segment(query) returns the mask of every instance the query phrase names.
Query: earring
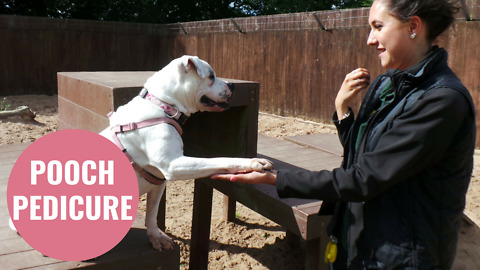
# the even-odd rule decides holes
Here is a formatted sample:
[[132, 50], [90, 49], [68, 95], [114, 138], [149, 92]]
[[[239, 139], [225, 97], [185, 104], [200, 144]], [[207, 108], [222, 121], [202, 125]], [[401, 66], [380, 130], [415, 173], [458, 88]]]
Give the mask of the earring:
[[414, 39], [416, 37], [416, 33], [412, 33], [410, 36], [411, 39]]

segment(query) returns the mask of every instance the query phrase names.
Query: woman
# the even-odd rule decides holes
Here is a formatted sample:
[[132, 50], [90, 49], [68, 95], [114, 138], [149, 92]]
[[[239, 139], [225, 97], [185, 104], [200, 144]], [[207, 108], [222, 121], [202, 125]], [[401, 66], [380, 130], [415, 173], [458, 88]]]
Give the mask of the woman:
[[378, 50], [381, 65], [389, 70], [374, 80], [369, 87], [356, 119], [350, 106], [355, 97], [369, 86], [369, 72], [361, 68], [347, 74], [335, 100], [336, 112], [333, 117], [344, 149], [344, 159], [341, 167], [330, 171], [310, 172], [288, 171], [217, 175], [212, 178], [248, 183], [268, 183], [276, 186], [279, 196], [324, 199], [321, 213], [333, 208], [333, 216], [328, 232], [338, 247], [338, 256], [333, 264], [336, 269], [450, 269], [455, 256], [458, 233], [465, 204], [465, 196], [471, 175], [475, 142], [475, 111], [470, 94], [447, 65], [447, 52], [443, 49], [432, 46], [433, 42], [452, 23], [455, 9], [448, 0], [375, 0], [370, 10], [369, 21], [371, 30], [367, 43]]

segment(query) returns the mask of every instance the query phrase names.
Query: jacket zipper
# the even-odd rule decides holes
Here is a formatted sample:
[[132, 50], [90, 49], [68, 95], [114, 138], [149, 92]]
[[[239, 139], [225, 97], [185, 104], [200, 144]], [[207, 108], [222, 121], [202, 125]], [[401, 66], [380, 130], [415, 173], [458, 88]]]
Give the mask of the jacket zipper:
[[[355, 164], [357, 162], [360, 150], [363, 154], [366, 149], [366, 143], [373, 124], [377, 122], [376, 120], [381, 116], [383, 112], [385, 112], [387, 108], [391, 107], [395, 103], [397, 96], [394, 85], [394, 96], [391, 101], [388, 102], [371, 116], [367, 122], [367, 125], [363, 134], [361, 138], [361, 143], [355, 153], [354, 159], [352, 164]], [[353, 247], [350, 242], [351, 235], [350, 228], [347, 232], [347, 245], [348, 253], [347, 260], [348, 266], [351, 261], [350, 254], [352, 254], [351, 246]], [[351, 206], [350, 201], [347, 205], [347, 211], [350, 212]], [[399, 85], [403, 83], [403, 79], [400, 83]]]

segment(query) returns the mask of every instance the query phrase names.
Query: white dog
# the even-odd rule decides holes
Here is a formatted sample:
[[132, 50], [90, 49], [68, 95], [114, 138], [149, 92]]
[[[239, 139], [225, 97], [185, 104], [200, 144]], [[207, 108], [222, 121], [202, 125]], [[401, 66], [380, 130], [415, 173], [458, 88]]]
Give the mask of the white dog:
[[260, 171], [272, 169], [273, 165], [268, 160], [262, 159], [230, 158], [197, 158], [184, 156], [181, 134], [181, 125], [187, 117], [198, 111], [211, 111], [220, 112], [228, 108], [228, 102], [232, 94], [231, 86], [224, 81], [217, 79], [214, 71], [208, 63], [195, 56], [184, 56], [174, 60], [147, 80], [141, 93], [110, 116], [110, 126], [100, 133], [118, 145], [128, 156], [137, 172], [140, 195], [147, 193], [146, 227], [148, 236], [154, 248], [160, 250], [173, 248], [173, 241], [157, 227], [157, 214], [160, 200], [165, 188], [165, 182], [157, 179], [176, 180], [184, 180], [205, 177], [219, 173], [233, 173], [241, 171]]

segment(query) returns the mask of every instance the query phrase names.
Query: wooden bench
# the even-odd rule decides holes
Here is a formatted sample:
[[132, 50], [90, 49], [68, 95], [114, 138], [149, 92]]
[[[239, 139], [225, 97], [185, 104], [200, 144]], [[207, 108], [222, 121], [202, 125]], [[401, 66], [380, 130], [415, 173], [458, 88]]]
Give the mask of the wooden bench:
[[[293, 199], [280, 199], [276, 192], [275, 187], [267, 185], [249, 185], [204, 179], [195, 182], [194, 211], [190, 265], [190, 269], [207, 269], [208, 257], [208, 243], [210, 228], [210, 216], [213, 188], [227, 195], [224, 205], [224, 215], [227, 220], [234, 221], [235, 217], [235, 202], [237, 201], [285, 228], [288, 238], [299, 238], [306, 241], [306, 254], [305, 269], [328, 269], [327, 265], [323, 262], [325, 249], [328, 240], [325, 229], [331, 217], [317, 215], [322, 203], [317, 200]], [[301, 170], [308, 169], [312, 170], [331, 169], [339, 166], [341, 159], [341, 147], [336, 136], [332, 134], [326, 134], [322, 136], [323, 142], [321, 149], [315, 149], [315, 144], [309, 145], [308, 138], [292, 138], [288, 141], [275, 139], [260, 135], [258, 141], [258, 156], [267, 158], [274, 161], [276, 168]]]

